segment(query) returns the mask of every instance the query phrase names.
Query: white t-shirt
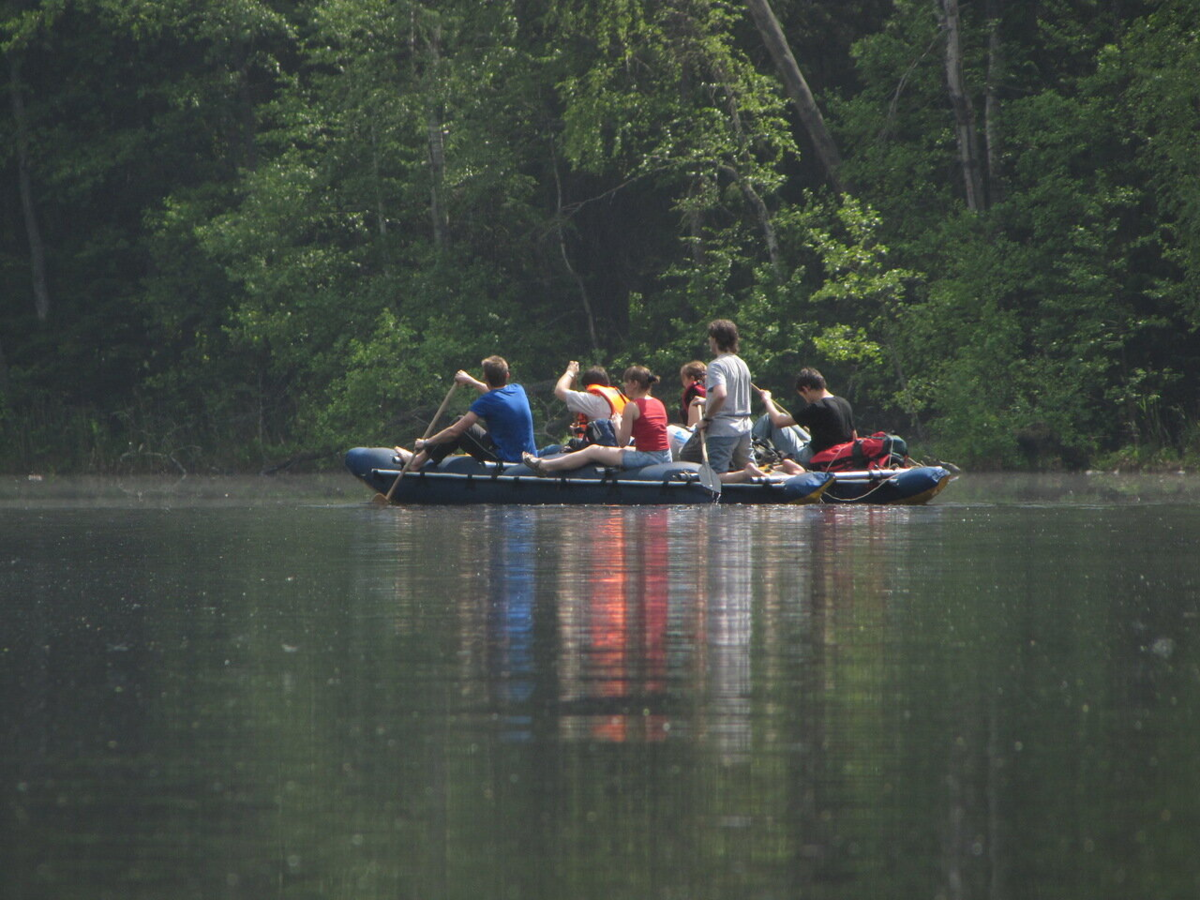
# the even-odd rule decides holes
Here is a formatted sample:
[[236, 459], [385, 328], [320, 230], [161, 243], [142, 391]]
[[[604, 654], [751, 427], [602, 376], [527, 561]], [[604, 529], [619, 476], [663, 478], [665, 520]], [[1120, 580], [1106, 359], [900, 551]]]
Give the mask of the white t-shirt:
[[582, 414], [591, 420], [610, 418], [615, 428], [619, 428], [621, 421], [621, 415], [617, 413], [610, 414], [611, 408], [607, 400], [602, 396], [585, 391], [567, 390], [564, 401], [570, 412]]
[[712, 437], [737, 437], [751, 430], [751, 376], [745, 362], [735, 354], [721, 354], [707, 366], [706, 387], [709, 398], [717, 385], [724, 385], [726, 397], [717, 415], [708, 426], [708, 434]]

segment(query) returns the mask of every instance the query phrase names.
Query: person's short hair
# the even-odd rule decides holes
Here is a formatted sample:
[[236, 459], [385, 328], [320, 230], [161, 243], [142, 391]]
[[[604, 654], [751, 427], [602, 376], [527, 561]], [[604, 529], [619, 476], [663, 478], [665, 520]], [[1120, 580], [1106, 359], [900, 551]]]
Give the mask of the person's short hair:
[[656, 383], [660, 380], [659, 376], [652, 374], [650, 370], [643, 366], [634, 365], [629, 367], [624, 371], [623, 378], [625, 382], [632, 382], [637, 384], [648, 390]]
[[799, 391], [803, 388], [809, 388], [815, 390], [826, 390], [826, 383], [824, 378], [820, 372], [814, 368], [807, 367], [800, 370], [796, 378], [796, 390]]
[[509, 368], [505, 359], [497, 355], [486, 357], [481, 363], [485, 382], [492, 388], [502, 387], [507, 383], [509, 376]]
[[592, 384], [597, 384], [605, 386], [611, 386], [610, 378], [606, 370], [603, 366], [596, 365], [590, 367], [581, 373], [580, 380], [581, 386], [585, 387]]
[[717, 319], [709, 323], [708, 330], [708, 336], [714, 340], [718, 349], [722, 352], [737, 353], [739, 348], [739, 336], [736, 324], [726, 319]]
[[694, 360], [685, 364], [681, 369], [681, 375], [686, 376], [698, 381], [704, 379], [706, 375], [707, 367], [704, 361]]

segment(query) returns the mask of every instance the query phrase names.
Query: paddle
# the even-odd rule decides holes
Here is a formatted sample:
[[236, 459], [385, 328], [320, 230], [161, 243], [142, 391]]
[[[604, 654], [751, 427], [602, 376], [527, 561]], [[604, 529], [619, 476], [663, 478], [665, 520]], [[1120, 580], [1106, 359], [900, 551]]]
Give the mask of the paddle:
[[[415, 451], [400, 470], [386, 495], [378, 493], [372, 498], [373, 502], [379, 505], [389, 504], [396, 489], [404, 475], [410, 470], [413, 462], [419, 454]], [[426, 440], [433, 434], [437, 424], [449, 403], [458, 386], [458, 381], [453, 382], [440, 406], [431, 420], [421, 440]]]
[[702, 462], [699, 472], [700, 481], [703, 486], [713, 493], [714, 500], [719, 499], [722, 491], [722, 482], [709, 463], [706, 441], [706, 436], [702, 431], [699, 436], [699, 440], [701, 448]]

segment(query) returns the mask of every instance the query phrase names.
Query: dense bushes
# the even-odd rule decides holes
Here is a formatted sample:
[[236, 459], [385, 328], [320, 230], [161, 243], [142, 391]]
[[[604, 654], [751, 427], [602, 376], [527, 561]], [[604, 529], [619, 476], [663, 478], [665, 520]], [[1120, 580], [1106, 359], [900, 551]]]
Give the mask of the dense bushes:
[[[834, 196], [744, 7], [707, 0], [516, 2], [381, 0], [144, 2], [67, 0], [5, 6], [0, 19], [9, 90], [0, 125], [0, 466], [11, 470], [250, 469], [297, 457], [331, 458], [341, 445], [409, 439], [441, 398], [451, 373], [499, 350], [525, 383], [550, 383], [569, 357], [620, 365], [647, 361], [670, 381], [682, 362], [704, 354], [704, 322], [716, 315], [737, 319], [756, 381], [787, 398], [796, 367], [815, 363], [855, 404], [862, 428], [902, 431], [919, 450], [976, 466], [1180, 465], [1195, 448], [1200, 360], [1200, 174], [1194, 149], [1200, 69], [1195, 0], [1127, 4], [1043, 2], [1038, 18], [1000, 0], [961, 8], [952, 30], [953, 0], [774, 4], [839, 147], [846, 195]], [[966, 94], [953, 104], [947, 84], [948, 51], [958, 50]], [[965, 137], [974, 142], [981, 193], [966, 194]]]

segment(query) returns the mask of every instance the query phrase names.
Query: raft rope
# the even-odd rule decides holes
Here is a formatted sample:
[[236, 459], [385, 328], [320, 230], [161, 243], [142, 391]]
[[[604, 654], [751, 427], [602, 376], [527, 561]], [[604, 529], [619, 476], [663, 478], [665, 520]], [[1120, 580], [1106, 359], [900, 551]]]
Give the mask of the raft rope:
[[853, 498], [838, 498], [840, 497], [822, 495], [821, 501], [826, 502], [831, 500], [840, 503], [852, 503], [859, 502], [871, 496], [891, 481], [894, 475], [891, 475], [879, 481], [877, 485], [866, 492]]

